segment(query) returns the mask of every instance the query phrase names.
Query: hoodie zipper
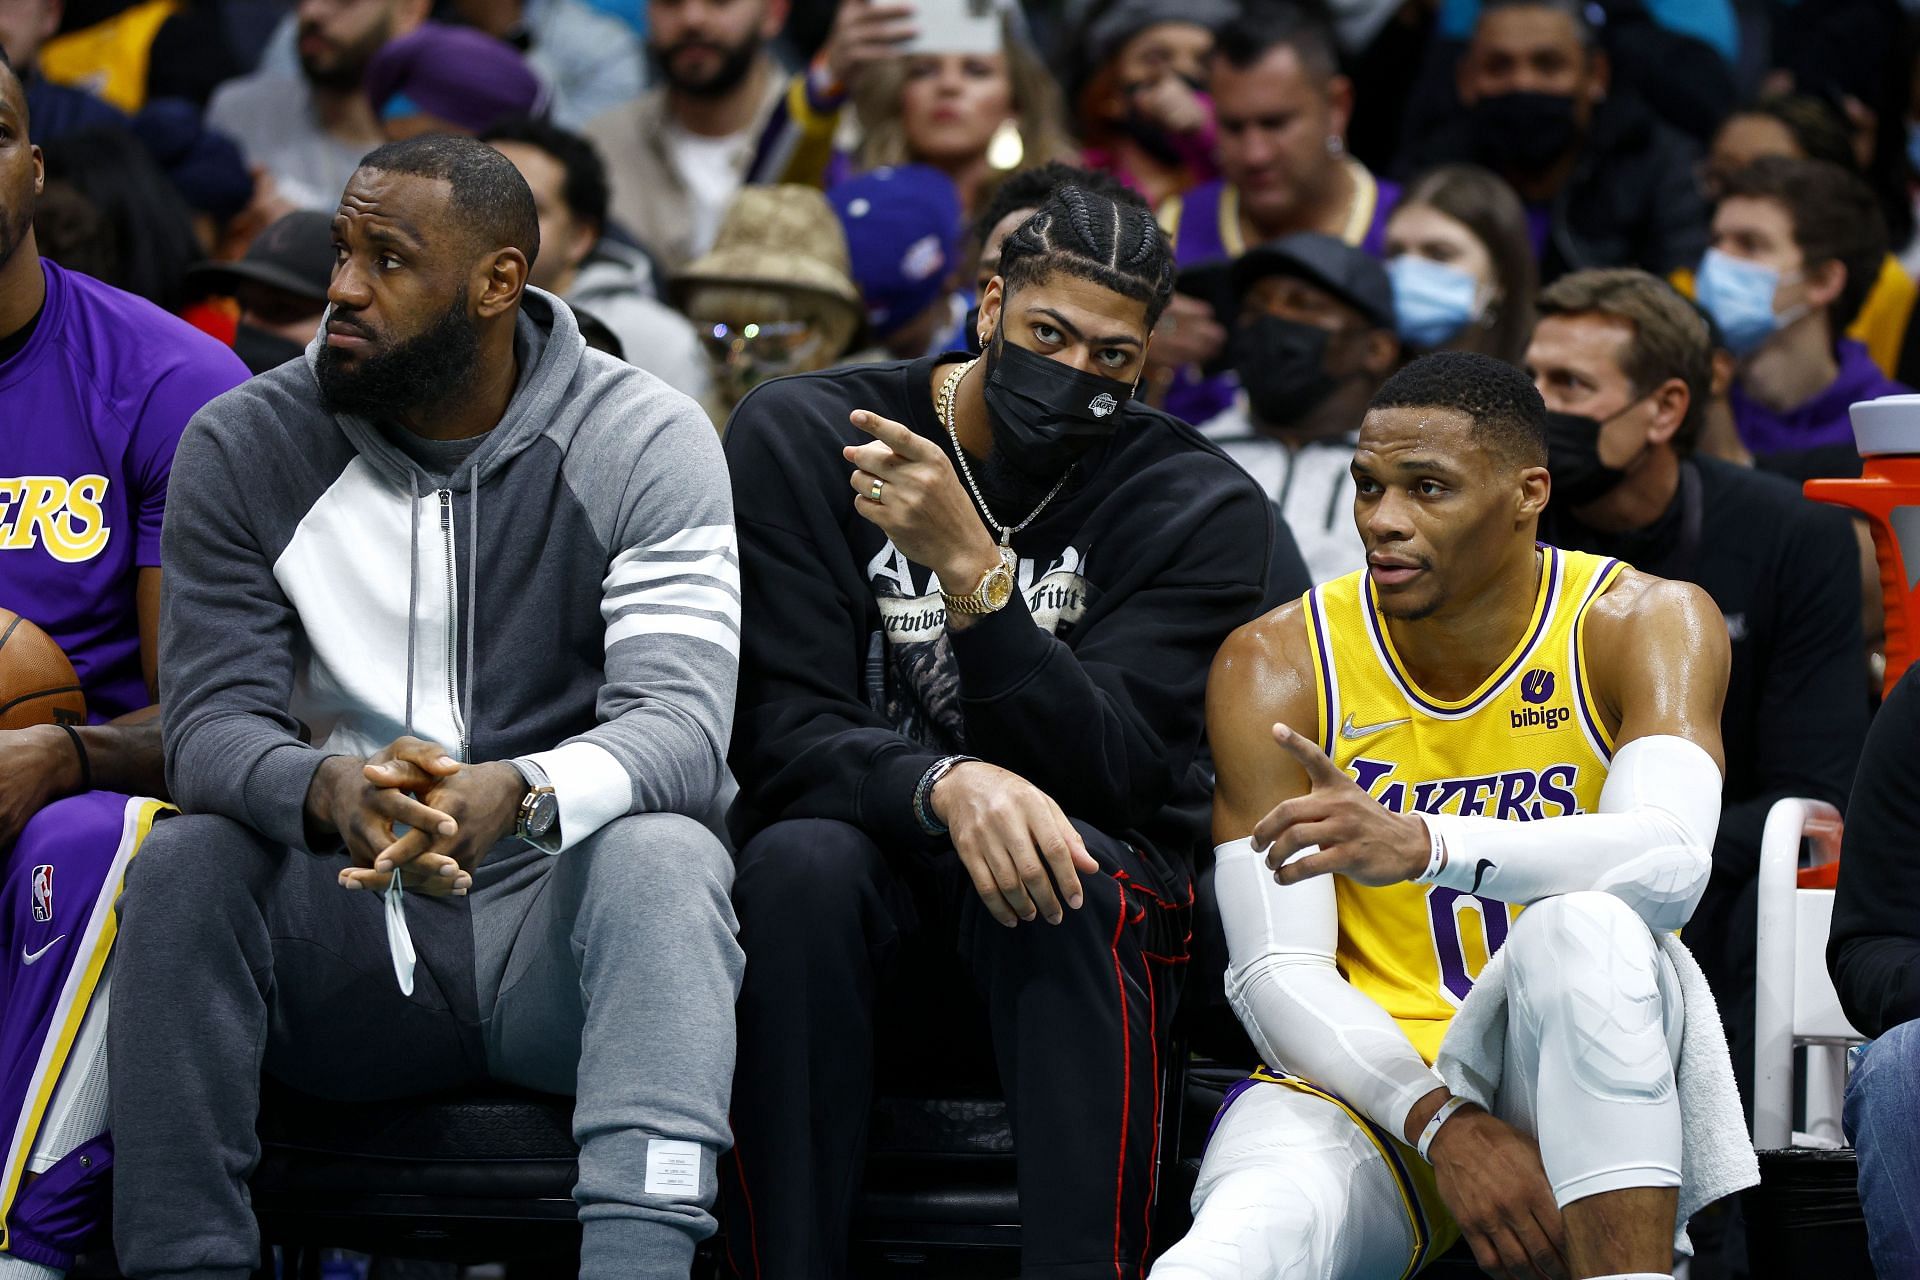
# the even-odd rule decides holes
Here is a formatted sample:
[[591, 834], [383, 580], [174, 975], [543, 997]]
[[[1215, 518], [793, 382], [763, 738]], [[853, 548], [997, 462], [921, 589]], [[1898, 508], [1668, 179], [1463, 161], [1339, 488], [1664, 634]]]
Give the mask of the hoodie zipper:
[[458, 625], [457, 568], [452, 510], [453, 493], [450, 489], [436, 490], [439, 501], [441, 526], [445, 551], [447, 610], [446, 645], [447, 694], [452, 721], [460, 735], [458, 759], [464, 762], [468, 757], [467, 728], [462, 719], [458, 696], [457, 677]]

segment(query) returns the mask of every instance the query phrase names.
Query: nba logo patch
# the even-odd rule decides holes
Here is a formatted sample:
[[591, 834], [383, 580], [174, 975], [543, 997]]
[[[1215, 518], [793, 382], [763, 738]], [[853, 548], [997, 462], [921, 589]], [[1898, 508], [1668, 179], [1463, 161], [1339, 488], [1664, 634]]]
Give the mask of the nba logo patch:
[[31, 890], [32, 915], [35, 922], [45, 923], [51, 921], [53, 914], [52, 878], [54, 869], [52, 865], [42, 864], [32, 869]]

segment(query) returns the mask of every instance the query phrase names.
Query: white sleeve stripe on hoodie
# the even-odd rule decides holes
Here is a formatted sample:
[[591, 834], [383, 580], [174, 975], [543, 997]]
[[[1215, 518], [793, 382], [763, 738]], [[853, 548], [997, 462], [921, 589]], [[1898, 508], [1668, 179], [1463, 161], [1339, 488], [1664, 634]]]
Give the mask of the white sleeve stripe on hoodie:
[[609, 622], [636, 611], [663, 612], [685, 610], [713, 614], [719, 619], [738, 625], [740, 606], [737, 590], [712, 584], [710, 579], [667, 582], [650, 589], [603, 601], [602, 612]]
[[663, 578], [686, 576], [707, 576], [738, 589], [739, 573], [737, 558], [731, 550], [700, 554], [697, 559], [684, 560], [663, 556], [642, 561], [629, 559], [627, 555], [619, 557], [603, 582], [603, 590], [609, 594], [620, 589]]
[[672, 635], [708, 641], [738, 658], [740, 621], [739, 572], [735, 531], [730, 525], [702, 525], [685, 528], [660, 541], [628, 549], [614, 558], [603, 581], [602, 613], [607, 623], [603, 647], [609, 650], [622, 641], [640, 636]]
[[673, 635], [706, 641], [719, 647], [737, 660], [739, 648], [737, 623], [733, 625], [707, 617], [685, 614], [657, 614], [638, 612], [623, 616], [607, 628], [604, 647], [609, 650], [622, 641], [644, 635]]

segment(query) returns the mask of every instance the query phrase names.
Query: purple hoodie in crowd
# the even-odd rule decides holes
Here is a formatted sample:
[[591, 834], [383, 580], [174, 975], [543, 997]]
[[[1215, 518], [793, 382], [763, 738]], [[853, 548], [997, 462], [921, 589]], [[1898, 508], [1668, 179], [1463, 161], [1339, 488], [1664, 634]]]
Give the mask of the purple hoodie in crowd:
[[1891, 395], [1912, 394], [1911, 389], [1886, 377], [1874, 363], [1863, 345], [1853, 340], [1841, 340], [1836, 349], [1840, 369], [1835, 379], [1816, 395], [1785, 413], [1776, 413], [1745, 396], [1737, 382], [1728, 391], [1739, 439], [1757, 457], [1840, 446], [1852, 447], [1854, 439], [1848, 410], [1853, 403]]

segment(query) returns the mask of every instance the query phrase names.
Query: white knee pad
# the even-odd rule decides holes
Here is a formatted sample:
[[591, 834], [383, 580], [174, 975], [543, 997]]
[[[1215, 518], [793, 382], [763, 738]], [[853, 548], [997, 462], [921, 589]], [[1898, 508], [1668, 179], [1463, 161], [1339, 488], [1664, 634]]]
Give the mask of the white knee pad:
[[1610, 894], [1582, 893], [1545, 900], [1522, 913], [1508, 939], [1511, 1007], [1507, 1069], [1532, 1115], [1512, 1117], [1533, 1129], [1540, 1142], [1543, 1163], [1559, 1204], [1622, 1188], [1677, 1186], [1680, 1179], [1681, 1117], [1674, 1075], [1683, 1016], [1677, 980], [1644, 922]]
[[[1657, 946], [1643, 921], [1617, 897], [1598, 892], [1582, 892], [1544, 900], [1520, 914], [1508, 942], [1515, 998], [1527, 1020], [1563, 1031], [1551, 1043], [1565, 1048], [1564, 1060], [1554, 1064], [1599, 1098], [1620, 1101], [1654, 1101], [1672, 1094], [1674, 1083], [1668, 1033], [1669, 1012], [1662, 988]], [[1548, 1066], [1548, 1040], [1542, 1040], [1542, 1067]]]

